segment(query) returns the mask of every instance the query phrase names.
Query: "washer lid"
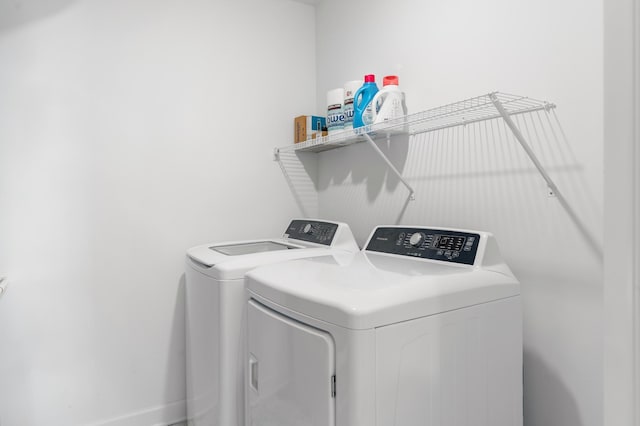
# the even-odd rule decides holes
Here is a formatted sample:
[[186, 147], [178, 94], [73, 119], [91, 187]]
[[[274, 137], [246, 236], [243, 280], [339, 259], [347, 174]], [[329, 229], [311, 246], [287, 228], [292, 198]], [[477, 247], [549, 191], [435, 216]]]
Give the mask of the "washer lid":
[[246, 275], [246, 285], [251, 294], [262, 300], [323, 321], [351, 329], [367, 329], [440, 313], [514, 296], [520, 293], [519, 284], [512, 274], [476, 266], [467, 266], [363, 251], [356, 254], [336, 254], [266, 266], [253, 270]]
[[[187, 250], [187, 266], [209, 276], [221, 280], [241, 279], [247, 271], [259, 266], [295, 259], [325, 255], [331, 249], [323, 247], [313, 247], [309, 245], [296, 245], [284, 240], [254, 240], [248, 241], [202, 245]], [[260, 250], [266, 247], [278, 247], [280, 250]], [[233, 251], [235, 254], [224, 254], [228, 250]], [[217, 249], [222, 246], [222, 250]]]
[[284, 251], [292, 249], [300, 249], [306, 246], [299, 244], [293, 244], [281, 239], [264, 239], [260, 240], [251, 240], [224, 242], [212, 244], [206, 244], [194, 247], [187, 251], [187, 256], [196, 262], [206, 267], [210, 267], [223, 262], [232, 260], [236, 257], [241, 256], [252, 255], [258, 253], [264, 253], [280, 251]]
[[258, 242], [238, 243], [234, 243], [223, 245], [222, 244], [211, 246], [210, 249], [228, 256], [234, 256], [265, 252], [278, 251], [292, 249], [298, 249], [302, 247], [274, 241], [256, 241]]
[[358, 246], [348, 225], [341, 222], [324, 221], [312, 219], [295, 219], [290, 222], [285, 231], [282, 238], [221, 242], [193, 247], [187, 251], [187, 266], [216, 279], [241, 279], [247, 271], [259, 266], [291, 259], [316, 256], [327, 253], [328, 250], [355, 252], [359, 250]]

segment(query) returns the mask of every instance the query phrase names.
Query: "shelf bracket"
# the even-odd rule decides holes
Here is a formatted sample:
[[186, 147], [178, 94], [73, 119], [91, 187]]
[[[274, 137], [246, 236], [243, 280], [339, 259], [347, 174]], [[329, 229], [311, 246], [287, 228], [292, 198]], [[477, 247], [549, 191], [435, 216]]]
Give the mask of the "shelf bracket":
[[[548, 196], [556, 198], [571, 218], [586, 239], [589, 244], [601, 258], [602, 254], [600, 247], [600, 243], [593, 236], [589, 227], [584, 224], [580, 217], [571, 206], [539, 161], [517, 126], [498, 98], [495, 93], [489, 95], [492, 102], [513, 134], [537, 169], [540, 174], [548, 185]], [[544, 109], [547, 111], [555, 106], [551, 104], [546, 104]]]
[[540, 174], [546, 182], [551, 193], [552, 193], [564, 202], [566, 201], [560, 192], [557, 186], [548, 174], [527, 142], [517, 126], [512, 119], [509, 113], [508, 113], [494, 92], [489, 95], [492, 102], [505, 122], [512, 132], [514, 136], [526, 153]]
[[410, 195], [409, 196], [410, 200], [415, 200], [415, 191], [402, 176], [401, 174], [380, 149], [375, 143], [373, 139], [371, 138], [369, 134], [365, 133], [363, 135], [366, 141], [374, 150], [388, 166], [391, 170], [400, 180], [409, 191]]

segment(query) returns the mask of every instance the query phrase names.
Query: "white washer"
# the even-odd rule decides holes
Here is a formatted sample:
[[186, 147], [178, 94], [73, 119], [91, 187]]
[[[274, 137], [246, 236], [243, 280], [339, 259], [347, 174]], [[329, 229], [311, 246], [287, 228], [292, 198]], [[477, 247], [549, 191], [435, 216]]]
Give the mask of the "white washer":
[[287, 262], [255, 269], [246, 275], [247, 303], [246, 425], [311, 426], [522, 426], [522, 320], [519, 283], [502, 259], [493, 235], [484, 232], [414, 227], [385, 226], [374, 229], [362, 253], [347, 255], [333, 255]]
[[243, 354], [242, 347], [246, 300], [244, 296], [244, 274], [257, 266], [333, 252], [355, 252], [359, 250], [348, 224], [305, 219], [291, 221], [282, 238], [227, 242], [199, 246], [188, 250], [186, 260], [186, 275], [187, 381], [187, 414], [191, 426], [240, 426], [244, 424]]

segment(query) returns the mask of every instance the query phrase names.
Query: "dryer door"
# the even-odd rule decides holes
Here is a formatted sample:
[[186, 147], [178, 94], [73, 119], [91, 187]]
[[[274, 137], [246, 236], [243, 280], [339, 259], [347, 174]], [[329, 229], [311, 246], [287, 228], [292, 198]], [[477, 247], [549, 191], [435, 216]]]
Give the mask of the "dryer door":
[[248, 361], [246, 378], [247, 382], [247, 424], [251, 426], [333, 426], [335, 422], [335, 401], [332, 390], [334, 370], [334, 343], [331, 335], [284, 316], [252, 300], [248, 307]]

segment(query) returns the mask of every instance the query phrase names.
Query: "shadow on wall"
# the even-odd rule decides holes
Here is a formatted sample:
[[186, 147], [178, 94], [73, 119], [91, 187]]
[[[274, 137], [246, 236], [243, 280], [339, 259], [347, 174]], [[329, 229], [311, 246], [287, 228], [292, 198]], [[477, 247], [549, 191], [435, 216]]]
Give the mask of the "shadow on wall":
[[46, 18], [59, 12], [76, 2], [78, 0], [9, 0], [0, 3], [0, 34], [7, 32], [32, 22]]
[[[383, 153], [400, 174], [404, 174], [409, 155], [412, 137], [408, 133], [379, 138], [375, 141], [376, 150], [365, 141], [336, 149], [318, 153], [283, 150], [276, 159], [285, 179], [303, 217], [321, 217], [344, 220], [339, 216], [320, 214], [319, 194], [334, 185], [350, 188], [351, 192], [345, 195], [345, 201], [338, 204], [357, 206], [360, 200], [371, 206], [380, 198], [391, 195], [391, 199], [384, 203], [395, 212], [395, 219], [372, 218], [373, 223], [401, 223], [410, 205], [410, 193], [386, 162], [377, 154], [376, 149]], [[328, 169], [321, 170], [319, 165], [323, 163], [333, 165]], [[383, 213], [389, 210], [382, 208], [365, 211]], [[363, 186], [367, 189], [362, 194], [358, 186]]]
[[164, 408], [163, 418], [169, 422], [179, 422], [186, 419], [186, 355], [185, 350], [186, 346], [185, 325], [185, 291], [186, 285], [185, 276], [183, 273], [180, 278], [176, 297], [170, 341], [169, 346], [168, 367], [165, 380], [165, 396], [164, 400], [169, 402]]
[[[371, 147], [365, 147], [366, 142], [358, 144], [360, 149], [359, 153], [362, 157], [359, 162], [360, 167], [345, 162], [344, 167], [332, 168], [332, 175], [330, 180], [317, 180], [316, 185], [320, 191], [325, 190], [332, 184], [343, 184], [351, 174], [352, 184], [366, 183], [368, 201], [374, 201], [384, 188], [389, 192], [393, 192], [400, 183], [399, 179]], [[375, 142], [378, 147], [400, 173], [404, 171], [408, 156], [410, 135], [406, 134], [401, 134], [378, 139]]]
[[317, 217], [318, 213], [318, 197], [317, 166], [318, 162], [316, 154], [303, 152], [281, 152], [277, 160], [301, 214], [304, 217]]
[[[374, 151], [364, 143], [358, 143], [358, 148], [362, 149], [359, 161], [360, 167], [353, 167], [347, 162], [341, 167], [333, 168], [330, 180], [321, 179], [319, 175], [318, 160], [322, 154], [307, 152], [297, 152], [281, 151], [277, 160], [293, 196], [301, 212], [304, 217], [317, 217], [319, 208], [318, 203], [318, 192], [326, 190], [332, 184], [345, 184], [350, 176], [353, 184], [366, 183], [367, 192], [367, 199], [371, 202], [375, 201], [383, 190], [394, 192], [401, 181]], [[402, 174], [408, 157], [410, 135], [404, 134], [378, 140], [375, 142], [378, 147]], [[399, 214], [399, 221], [407, 207], [409, 200], [407, 191], [407, 197]], [[343, 148], [348, 151], [352, 148]]]
[[[557, 424], [564, 426], [583, 426], [583, 422], [580, 416], [576, 401], [568, 388], [560, 379], [558, 374], [536, 353], [525, 348], [524, 355], [524, 412], [525, 426], [537, 426]], [[533, 389], [537, 391], [538, 395], [527, 394]], [[535, 400], [535, 407], [531, 402]], [[563, 419], [559, 424], [558, 419]], [[535, 374], [529, 373], [535, 371]]]

